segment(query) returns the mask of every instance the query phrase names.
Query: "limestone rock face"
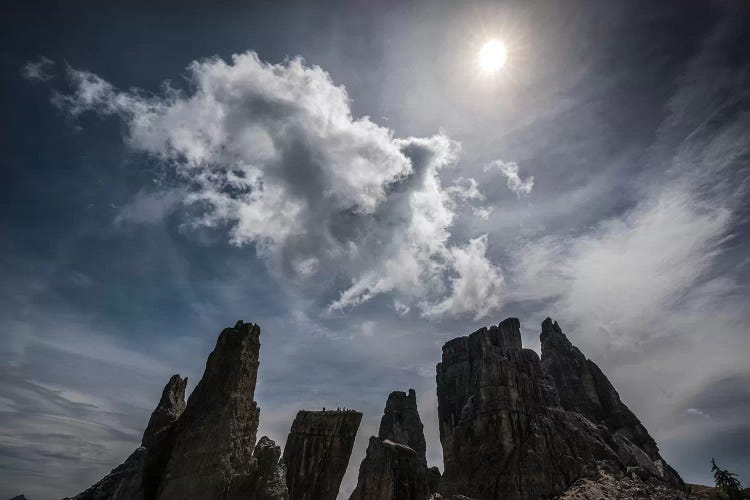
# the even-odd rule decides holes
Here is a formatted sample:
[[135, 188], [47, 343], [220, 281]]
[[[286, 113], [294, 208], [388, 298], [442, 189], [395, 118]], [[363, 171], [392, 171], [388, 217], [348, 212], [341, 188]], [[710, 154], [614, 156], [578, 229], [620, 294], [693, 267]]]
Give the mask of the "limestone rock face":
[[430, 495], [427, 478], [427, 470], [414, 449], [408, 446], [386, 439], [384, 440], [371, 435], [365, 459], [361, 462], [357, 486], [349, 500], [426, 500]]
[[396, 390], [389, 395], [379, 429], [379, 439], [388, 439], [396, 443], [404, 444], [414, 450], [420, 463], [426, 466], [426, 446], [423, 427], [417, 408], [416, 394], [413, 388], [407, 393]]
[[[656, 443], [633, 413], [627, 408], [606, 376], [571, 343], [558, 325], [547, 318], [541, 328], [542, 357], [522, 347], [519, 320], [512, 318], [445, 343], [437, 372], [438, 415], [445, 471], [427, 467], [425, 439], [414, 390], [389, 394], [377, 436], [371, 437], [351, 500], [500, 500], [528, 500], [546, 498], [581, 500], [653, 498], [683, 500], [690, 498], [679, 476], [660, 456]], [[362, 414], [354, 411], [300, 411], [294, 419], [283, 454], [273, 441], [264, 436], [256, 443], [259, 411], [254, 399], [260, 348], [258, 325], [241, 322], [222, 331], [206, 365], [205, 374], [185, 404], [186, 380], [175, 374], [169, 381], [143, 435], [142, 445], [104, 478], [74, 498], [84, 500], [335, 500], [349, 461]]]
[[581, 477], [596, 477], [601, 463], [611, 463], [624, 473], [631, 466], [646, 476], [664, 479], [656, 462], [624, 433], [614, 432], [599, 421], [592, 421], [585, 414], [568, 410], [562, 405], [555, 381], [545, 370], [537, 354], [522, 347], [518, 319], [509, 318], [496, 327], [481, 329], [468, 336], [455, 339], [444, 344], [442, 360], [437, 367], [438, 413], [445, 468], [441, 484], [441, 493], [447, 496], [459, 494], [480, 499], [520, 500], [555, 497]]
[[279, 462], [281, 455], [281, 449], [270, 439], [264, 436], [259, 441], [255, 448], [254, 455], [258, 462], [258, 472], [256, 481], [254, 498], [258, 500], [285, 500], [289, 498], [288, 489], [286, 483], [286, 469], [284, 465]]
[[121, 464], [99, 481], [84, 491], [73, 497], [73, 500], [139, 500], [143, 499], [143, 494], [141, 486], [143, 461], [146, 451], [144, 447], [139, 447]]
[[344, 411], [300, 411], [293, 422], [284, 449], [282, 461], [286, 468], [286, 482], [291, 500], [335, 500], [338, 494], [340, 485], [348, 465], [357, 431], [362, 417], [360, 412], [346, 410]]
[[147, 451], [144, 455], [141, 476], [142, 489], [144, 500], [155, 500], [170, 454], [174, 445], [176, 434], [176, 423], [186, 407], [185, 398], [185, 390], [187, 383], [187, 378], [182, 379], [179, 375], [175, 375], [170, 380], [163, 391], [159, 404], [152, 414], [142, 440], [142, 446], [147, 446]]
[[581, 413], [593, 422], [605, 425], [611, 432], [623, 436], [647, 454], [657, 467], [662, 468], [663, 480], [680, 487], [684, 485], [678, 474], [666, 464], [660, 455], [655, 441], [639, 420], [621, 400], [618, 393], [608, 379], [595, 363], [584, 356], [579, 349], [572, 345], [557, 323], [548, 318], [542, 324], [542, 331], [540, 336], [542, 353], [541, 361], [544, 371], [550, 375], [557, 390], [562, 407], [567, 410]]
[[281, 449], [275, 442], [264, 435], [258, 442], [253, 453], [257, 466], [255, 474], [237, 477], [232, 483], [229, 498], [239, 498], [247, 500], [285, 500], [289, 498], [286, 483], [286, 469], [279, 461], [281, 454]]
[[371, 436], [365, 457], [360, 466], [358, 483], [349, 500], [391, 500], [395, 499], [416, 500], [426, 500], [432, 492], [436, 491], [440, 478], [440, 474], [437, 468], [428, 469], [426, 463], [426, 447], [422, 423], [417, 408], [415, 391], [411, 388], [408, 393], [395, 391], [389, 395], [381, 421], [378, 436]]
[[209, 356], [203, 377], [186, 403], [184, 398], [187, 379], [174, 375], [163, 390], [160, 402], [152, 414], [142, 439], [142, 445], [121, 465], [114, 469], [100, 481], [77, 496], [75, 500], [153, 500], [161, 499], [252, 500], [288, 500], [285, 467], [278, 462], [282, 451], [274, 442], [266, 437], [255, 443], [259, 411], [253, 399], [259, 362], [259, 326], [240, 321], [232, 328], [224, 329], [219, 336], [215, 349]]
[[542, 324], [542, 332], [540, 336], [542, 351], [542, 364], [545, 370], [552, 378], [559, 394], [561, 405], [567, 410], [579, 412], [595, 422], [604, 424], [614, 432], [621, 431], [633, 442], [654, 458], [658, 458], [658, 450], [655, 442], [637, 418], [622, 402], [616, 390], [595, 363], [585, 357], [578, 348], [572, 345], [557, 323], [548, 318]]
[[186, 405], [185, 398], [185, 393], [187, 382], [187, 377], [181, 378], [179, 374], [172, 376], [167, 384], [164, 388], [159, 403], [152, 413], [142, 439], [142, 446], [147, 448], [155, 442], [159, 434], [173, 424], [180, 416], [185, 409]]
[[241, 481], [255, 473], [257, 465], [252, 455], [255, 444], [259, 413], [254, 397], [259, 362], [260, 330], [257, 325], [240, 321], [232, 328], [226, 328], [221, 332], [214, 350], [209, 356], [203, 376], [188, 400], [185, 410], [176, 424], [174, 443], [158, 491], [158, 500], [222, 499], [229, 498], [231, 484], [234, 480]]
[[74, 500], [140, 500], [146, 498], [143, 487], [144, 477], [148, 474], [147, 459], [149, 448], [159, 448], [176, 420], [178, 419], [185, 407], [184, 397], [187, 378], [182, 378], [178, 375], [173, 375], [163, 390], [159, 403], [152, 414], [142, 440], [142, 446], [136, 449], [127, 459], [98, 482], [83, 492], [75, 496]]
[[685, 491], [658, 482], [643, 480], [634, 474], [624, 475], [616, 471], [605, 470], [599, 470], [599, 476], [595, 478], [584, 478], [577, 481], [560, 496], [558, 500], [638, 500], [643, 499], [666, 500], [699, 500], [706, 497], [692, 495]]

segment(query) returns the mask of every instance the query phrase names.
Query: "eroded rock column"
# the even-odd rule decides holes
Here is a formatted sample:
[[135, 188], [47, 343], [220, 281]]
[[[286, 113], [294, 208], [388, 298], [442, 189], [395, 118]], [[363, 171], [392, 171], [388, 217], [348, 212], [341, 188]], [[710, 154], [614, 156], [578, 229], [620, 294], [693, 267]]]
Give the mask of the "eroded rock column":
[[370, 438], [366, 455], [360, 466], [357, 485], [349, 500], [427, 500], [439, 480], [439, 470], [426, 468], [426, 447], [422, 423], [417, 409], [416, 394], [412, 388], [408, 393], [395, 391], [389, 395], [381, 421], [378, 435]]
[[299, 411], [291, 427], [284, 450], [282, 461], [287, 470], [286, 476], [290, 500], [335, 500], [338, 494], [340, 485], [348, 465], [357, 431], [362, 417], [362, 413], [352, 410], [343, 411]]
[[188, 400], [186, 408], [177, 424], [175, 442], [167, 462], [164, 476], [159, 487], [158, 498], [162, 500], [220, 499], [228, 497], [232, 481], [255, 474], [256, 464], [252, 454], [255, 444], [259, 413], [254, 397], [259, 361], [260, 329], [257, 325], [240, 321], [232, 328], [224, 329], [219, 336], [215, 349], [209, 356], [203, 376]]

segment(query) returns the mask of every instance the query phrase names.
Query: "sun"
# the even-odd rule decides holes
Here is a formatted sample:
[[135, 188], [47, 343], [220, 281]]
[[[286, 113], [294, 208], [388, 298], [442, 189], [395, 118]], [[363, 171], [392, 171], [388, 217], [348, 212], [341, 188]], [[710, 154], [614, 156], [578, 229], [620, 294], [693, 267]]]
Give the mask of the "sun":
[[479, 65], [482, 71], [486, 73], [494, 73], [500, 70], [505, 65], [507, 58], [507, 50], [505, 44], [498, 40], [493, 39], [486, 42], [481, 48], [479, 52]]

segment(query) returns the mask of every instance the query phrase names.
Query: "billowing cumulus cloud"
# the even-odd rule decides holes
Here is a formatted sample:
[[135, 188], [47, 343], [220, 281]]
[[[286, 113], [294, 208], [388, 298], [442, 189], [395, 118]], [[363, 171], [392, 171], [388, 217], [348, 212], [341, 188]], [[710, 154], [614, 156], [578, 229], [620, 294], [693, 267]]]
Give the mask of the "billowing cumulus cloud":
[[[427, 138], [396, 138], [391, 130], [373, 123], [368, 117], [353, 118], [345, 88], [335, 85], [326, 71], [297, 59], [278, 65], [263, 63], [253, 51], [233, 56], [231, 64], [217, 58], [193, 62], [189, 67], [191, 89], [184, 91], [168, 87], [160, 96], [133, 90], [123, 92], [91, 72], [68, 68], [71, 93], [55, 95], [54, 103], [74, 116], [87, 112], [119, 116], [127, 126], [126, 141], [134, 149], [156, 157], [177, 171], [189, 187], [183, 203], [200, 209], [190, 225], [229, 228], [231, 242], [238, 245], [253, 244], [275, 273], [300, 283], [315, 276], [339, 276], [349, 283], [334, 291], [329, 310], [351, 308], [383, 293], [394, 293], [401, 311], [416, 303], [425, 315], [460, 314], [486, 315], [501, 304], [502, 272], [486, 259], [486, 235], [465, 245], [449, 243], [457, 203], [483, 199], [474, 179], [463, 180], [447, 189], [441, 185], [440, 170], [454, 165], [460, 146], [442, 134]], [[143, 222], [177, 201], [171, 196], [135, 200], [122, 217]], [[489, 272], [490, 284], [472, 278], [480, 271]]]
[[504, 281], [502, 272], [486, 258], [487, 248], [487, 235], [483, 235], [478, 238], [472, 240], [465, 246], [452, 248], [450, 250], [453, 267], [457, 276], [451, 279], [451, 294], [443, 300], [427, 310], [427, 316], [458, 315], [474, 312], [475, 319], [480, 319], [501, 306], [503, 301]]
[[481, 201], [485, 199], [484, 195], [478, 190], [478, 182], [473, 178], [465, 178], [461, 177], [454, 182], [454, 184], [446, 189], [449, 194], [462, 201], [477, 200]]

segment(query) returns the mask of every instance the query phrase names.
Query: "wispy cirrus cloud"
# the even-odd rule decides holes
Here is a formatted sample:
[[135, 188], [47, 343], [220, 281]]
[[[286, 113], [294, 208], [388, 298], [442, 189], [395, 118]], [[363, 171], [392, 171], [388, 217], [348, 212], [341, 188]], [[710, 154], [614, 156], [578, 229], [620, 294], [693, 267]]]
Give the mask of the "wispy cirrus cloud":
[[29, 80], [36, 81], [46, 81], [50, 80], [54, 77], [50, 72], [51, 68], [53, 68], [55, 64], [52, 60], [44, 56], [40, 56], [37, 60], [30, 61], [23, 65], [21, 69], [21, 76]]
[[140, 190], [129, 202], [118, 208], [118, 213], [114, 220], [117, 225], [132, 223], [133, 224], [145, 224], [156, 223], [162, 220], [177, 209], [184, 200], [187, 194], [185, 189], [176, 188], [159, 191], [154, 191]]
[[[679, 467], [692, 463], [688, 453], [697, 455], [714, 446], [705, 438], [692, 438], [709, 429], [717, 443], [743, 427], [727, 412], [713, 416], [708, 394], [726, 379], [724, 399], [745, 397], [736, 380], [747, 380], [747, 290], [743, 282], [749, 274], [746, 258], [728, 268], [725, 264], [728, 255], [744, 244], [736, 238], [747, 222], [743, 209], [749, 194], [747, 178], [750, 149], [745, 132], [750, 125], [747, 65], [728, 63], [730, 40], [747, 39], [735, 15], [727, 15], [709, 32], [678, 78], [664, 116], [646, 155], [632, 205], [620, 213], [574, 231], [527, 239], [513, 250], [507, 274], [512, 300], [541, 302], [546, 313], [556, 315], [578, 345], [610, 373], [622, 395], [669, 453], [667, 457]], [[727, 450], [734, 462], [742, 464], [734, 451]]]

